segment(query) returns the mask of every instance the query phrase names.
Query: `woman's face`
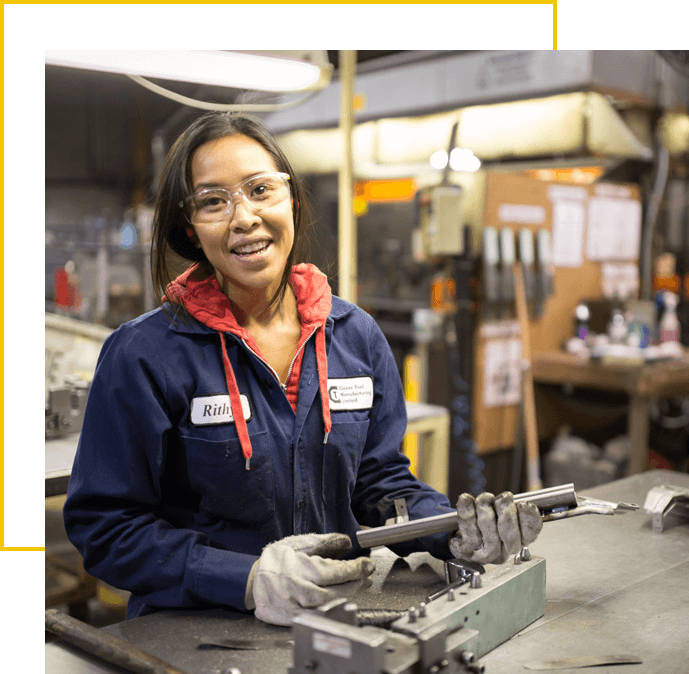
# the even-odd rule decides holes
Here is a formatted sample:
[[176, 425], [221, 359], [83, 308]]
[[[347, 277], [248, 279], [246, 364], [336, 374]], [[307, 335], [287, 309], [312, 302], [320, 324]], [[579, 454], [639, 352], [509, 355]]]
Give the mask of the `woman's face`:
[[[294, 226], [291, 202], [289, 198], [256, 212], [246, 200], [236, 197], [230, 215], [212, 224], [196, 224], [194, 228], [200, 246], [215, 270], [219, 283], [229, 297], [233, 291], [247, 292], [265, 291], [270, 298], [278, 288], [294, 239]], [[254, 176], [278, 171], [273, 158], [260, 143], [242, 134], [234, 134], [207, 143], [198, 148], [192, 157], [191, 172], [193, 192], [212, 187], [229, 189]]]

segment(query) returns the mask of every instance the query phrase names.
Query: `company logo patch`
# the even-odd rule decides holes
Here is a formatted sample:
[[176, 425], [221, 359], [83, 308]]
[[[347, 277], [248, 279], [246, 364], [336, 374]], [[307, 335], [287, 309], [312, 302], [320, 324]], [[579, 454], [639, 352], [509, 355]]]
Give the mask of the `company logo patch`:
[[369, 409], [372, 407], [373, 399], [373, 379], [369, 376], [361, 377], [337, 378], [328, 378], [327, 385], [330, 409], [333, 411], [347, 411]]
[[[198, 426], [215, 425], [235, 422], [230, 402], [230, 398], [228, 394], [218, 394], [220, 395], [205, 396], [193, 398], [191, 402], [191, 421], [194, 425]], [[251, 405], [247, 396], [241, 393], [240, 397], [245, 421], [251, 420], [252, 415]]]

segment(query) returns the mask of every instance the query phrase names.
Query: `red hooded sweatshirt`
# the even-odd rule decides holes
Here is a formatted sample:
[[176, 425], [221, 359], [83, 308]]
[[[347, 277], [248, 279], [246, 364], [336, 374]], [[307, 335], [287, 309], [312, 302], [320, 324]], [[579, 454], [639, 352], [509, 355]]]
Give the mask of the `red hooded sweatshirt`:
[[[168, 285], [163, 300], [181, 304], [192, 316], [205, 325], [217, 331], [220, 337], [226, 380], [234, 419], [248, 470], [252, 451], [249, 435], [234, 374], [227, 352], [225, 339], [223, 333], [229, 332], [240, 338], [248, 349], [264, 361], [271, 371], [275, 374], [263, 357], [252, 335], [236, 322], [229, 299], [222, 291], [215, 274], [201, 280], [193, 280], [194, 273], [199, 267], [195, 264]], [[327, 360], [325, 344], [325, 325], [331, 309], [332, 295], [326, 276], [311, 264], [298, 264], [293, 267], [289, 282], [294, 291], [301, 323], [301, 335], [284, 389], [291, 406], [296, 413], [298, 398], [299, 380], [305, 343], [315, 332], [316, 338], [316, 355], [325, 431], [324, 445], [332, 426], [327, 391]]]

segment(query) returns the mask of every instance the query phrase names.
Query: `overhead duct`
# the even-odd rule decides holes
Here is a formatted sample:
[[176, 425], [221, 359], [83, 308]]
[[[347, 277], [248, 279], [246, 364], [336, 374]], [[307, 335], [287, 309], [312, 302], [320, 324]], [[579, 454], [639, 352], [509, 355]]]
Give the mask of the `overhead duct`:
[[[356, 125], [353, 136], [354, 174], [357, 179], [412, 177], [434, 172], [429, 163], [430, 154], [445, 147], [454, 122], [458, 122], [456, 146], [471, 149], [484, 163], [557, 157], [604, 157], [650, 161], [653, 157], [653, 151], [638, 140], [605, 96], [595, 92], [579, 92], [529, 100], [478, 106], [418, 117], [383, 119]], [[280, 142], [296, 170], [305, 173], [336, 173], [342, 157], [342, 142], [337, 129], [297, 130], [280, 136]]]
[[545, 98], [469, 108], [460, 112], [460, 142], [463, 147], [470, 147], [484, 162], [558, 155], [601, 155], [624, 159], [652, 160], [653, 152], [636, 138], [623, 119], [603, 95], [593, 92], [581, 92]]
[[[560, 94], [592, 91], [608, 95], [622, 105], [669, 110], [685, 105], [689, 94], [689, 80], [676, 71], [656, 52], [649, 50], [538, 50], [534, 51], [482, 51], [469, 53], [437, 52], [435, 57], [428, 60], [425, 52], [404, 52], [408, 63], [357, 73], [356, 92], [362, 103], [356, 114], [358, 122], [405, 117], [417, 117], [438, 112], [512, 101], [523, 101]], [[336, 128], [339, 120], [339, 101], [336, 71], [331, 85], [316, 94], [306, 103], [293, 110], [264, 114], [263, 118], [270, 129], [277, 134], [303, 129]]]

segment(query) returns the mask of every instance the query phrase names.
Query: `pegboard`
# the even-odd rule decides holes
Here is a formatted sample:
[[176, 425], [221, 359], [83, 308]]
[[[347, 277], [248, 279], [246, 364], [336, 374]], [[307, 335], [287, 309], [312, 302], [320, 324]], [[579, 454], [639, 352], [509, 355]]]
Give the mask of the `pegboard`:
[[[602, 267], [611, 261], [638, 264], [638, 243], [632, 240], [638, 233], [636, 227], [630, 226], [622, 242], [609, 241], [608, 237], [620, 237], [627, 226], [625, 218], [640, 217], [640, 192], [638, 184], [597, 183], [585, 185], [543, 181], [512, 173], [487, 172], [483, 197], [482, 227], [509, 228], [516, 232], [523, 228], [531, 229], [535, 235], [540, 228], [553, 233], [554, 208], [565, 202], [579, 203], [584, 213], [582, 260], [578, 266], [556, 266], [554, 272], [554, 292], [545, 302], [542, 315], [537, 319], [531, 316], [529, 323], [532, 354], [561, 350], [566, 340], [574, 334], [574, 312], [577, 305], [583, 300], [603, 297]], [[488, 343], [497, 339], [505, 339], [486, 327], [494, 319], [481, 305], [475, 334], [474, 395], [473, 416], [474, 438], [482, 454], [514, 447], [519, 417], [519, 404], [488, 407], [484, 404], [484, 381]], [[515, 322], [516, 314], [513, 307], [498, 320]], [[587, 239], [592, 233], [599, 236], [597, 249], [596, 240]], [[601, 205], [607, 208], [605, 217], [601, 217]], [[588, 231], [595, 225], [597, 232]]]

